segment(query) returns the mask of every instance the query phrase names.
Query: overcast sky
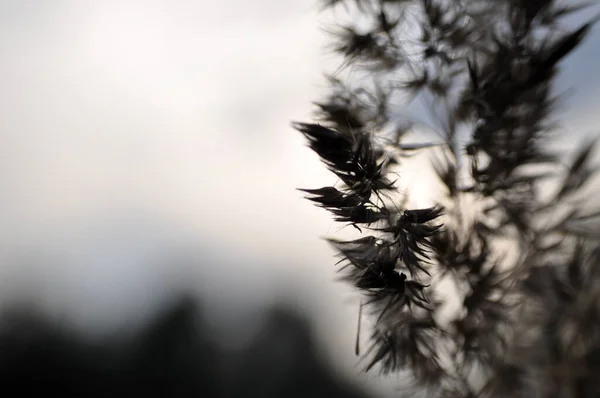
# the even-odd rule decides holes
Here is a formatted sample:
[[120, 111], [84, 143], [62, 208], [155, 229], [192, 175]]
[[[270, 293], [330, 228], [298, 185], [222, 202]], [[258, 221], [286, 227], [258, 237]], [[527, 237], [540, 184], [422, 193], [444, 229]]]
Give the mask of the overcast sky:
[[[322, 186], [333, 181], [299, 134], [289, 127], [292, 120], [310, 121], [311, 104], [323, 89], [322, 71], [337, 64], [324, 50], [325, 38], [314, 1], [246, 0], [211, 1], [185, 0], [0, 0], [0, 138], [0, 234], [4, 262], [0, 279], [0, 298], [31, 289], [54, 308], [68, 307], [82, 316], [91, 308], [101, 314], [134, 312], [173, 283], [197, 283], [225, 301], [256, 297], [264, 301], [290, 291], [304, 307], [319, 308], [318, 328], [330, 337], [342, 333], [330, 350], [339, 358], [350, 359], [356, 308], [347, 290], [335, 283], [330, 249], [318, 238], [337, 230], [326, 213], [310, 205], [294, 188]], [[600, 66], [599, 29], [567, 62], [560, 86], [574, 88], [564, 123], [574, 138], [597, 127], [600, 86], [594, 75]], [[151, 258], [169, 244], [195, 248], [207, 260], [197, 268], [151, 265], [140, 259]], [[426, 192], [414, 170], [403, 175], [419, 190]], [[17, 263], [12, 256], [18, 248], [27, 253], [27, 261]], [[34, 259], [36, 252], [44, 261], [42, 265]]]
[[[212, 2], [196, 1], [18, 1], [0, 1], [0, 86], [4, 87], [0, 95], [0, 183], [3, 188], [0, 210], [3, 263], [0, 280], [0, 297], [5, 299], [32, 293], [49, 308], [86, 324], [129, 322], [132, 315], [149, 311], [173, 285], [188, 284], [212, 294], [211, 308], [218, 313], [236, 314], [232, 308], [249, 298], [267, 303], [288, 294], [290, 304], [315, 310], [315, 322], [337, 363], [356, 373], [351, 359], [356, 307], [341, 284], [335, 284], [330, 250], [319, 238], [333, 226], [326, 215], [313, 208], [294, 188], [326, 184], [330, 179], [299, 134], [290, 128], [290, 120], [307, 120], [322, 83], [322, 71], [328, 62], [314, 5], [307, 2], [247, 1]], [[191, 267], [188, 263], [163, 265], [157, 259], [160, 253], [170, 254], [182, 246], [201, 259]]]

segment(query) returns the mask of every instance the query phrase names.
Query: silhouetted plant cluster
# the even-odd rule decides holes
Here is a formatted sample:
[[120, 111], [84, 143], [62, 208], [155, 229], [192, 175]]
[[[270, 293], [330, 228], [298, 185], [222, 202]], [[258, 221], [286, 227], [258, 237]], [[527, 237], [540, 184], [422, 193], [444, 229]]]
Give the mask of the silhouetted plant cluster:
[[[596, 214], [585, 207], [581, 194], [594, 172], [590, 164], [594, 142], [585, 142], [565, 168], [562, 154], [549, 151], [559, 126], [553, 116], [560, 98], [553, 85], [561, 61], [584, 40], [595, 20], [570, 30], [563, 20], [590, 5], [544, 0], [326, 0], [326, 8], [344, 7], [357, 22], [334, 27], [332, 49], [342, 57], [347, 77], [329, 76], [330, 94], [316, 105], [316, 123], [294, 123], [329, 170], [339, 178], [339, 185], [305, 190], [308, 199], [332, 213], [335, 221], [354, 226], [361, 234], [354, 240], [329, 239], [345, 264], [340, 271], [363, 294], [363, 305], [372, 310], [374, 323], [366, 370], [376, 365], [385, 373], [405, 374], [411, 391], [446, 397], [503, 396], [586, 397], [600, 395], [600, 292], [599, 244]], [[405, 157], [424, 150], [432, 151], [431, 164], [446, 193], [430, 208], [407, 208], [410, 186], [403, 197], [395, 171], [402, 170]], [[407, 143], [408, 136], [426, 136], [419, 124], [401, 116], [401, 109], [417, 98], [428, 103], [434, 130], [441, 142]], [[459, 310], [452, 312], [446, 304], [458, 300]]]
[[2, 396], [55, 395], [63, 397], [309, 397], [340, 397], [359, 398], [367, 395], [335, 376], [320, 359], [307, 322], [293, 312], [277, 307], [266, 312], [265, 323], [261, 333], [245, 348], [236, 350], [226, 349], [205, 324], [195, 300], [185, 296], [160, 313], [147, 325], [130, 333], [118, 333], [110, 337], [88, 339], [59, 321], [24, 308], [15, 307], [3, 313], [0, 323], [0, 392]]

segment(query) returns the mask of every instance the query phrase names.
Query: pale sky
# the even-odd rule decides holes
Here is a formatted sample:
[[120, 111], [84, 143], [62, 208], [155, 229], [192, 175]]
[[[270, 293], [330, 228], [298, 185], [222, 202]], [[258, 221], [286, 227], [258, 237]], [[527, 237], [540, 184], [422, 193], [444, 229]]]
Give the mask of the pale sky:
[[[354, 374], [352, 353], [357, 309], [349, 290], [335, 280], [332, 252], [320, 238], [339, 229], [325, 212], [309, 204], [295, 188], [323, 186], [334, 182], [300, 135], [289, 127], [292, 120], [310, 121], [311, 101], [317, 100], [324, 85], [322, 72], [338, 64], [324, 50], [326, 39], [319, 22], [324, 20], [312, 1], [246, 0], [211, 1], [175, 0], [0, 0], [0, 127], [1, 240], [0, 298], [31, 290], [56, 311], [70, 312], [90, 323], [96, 317], [124, 317], [145, 307], [170, 286], [183, 281], [210, 291], [226, 310], [251, 297], [267, 302], [289, 293], [300, 306], [315, 310], [317, 326], [339, 366]], [[599, 84], [591, 77], [600, 65], [597, 48], [599, 30], [570, 60], [561, 83], [574, 88], [566, 127], [575, 134], [580, 128], [591, 129], [597, 125]], [[149, 265], [142, 255], [152, 258], [165, 247], [183, 244], [206, 260], [196, 268]], [[417, 192], [426, 195], [423, 176], [414, 169], [403, 174]], [[27, 253], [27, 261], [17, 263], [12, 256]], [[35, 254], [45, 261], [36, 263]]]
[[[306, 119], [322, 85], [321, 75], [327, 62], [315, 7], [310, 3], [270, 1], [249, 2], [161, 1], [18, 1], [0, 1], [1, 100], [0, 115], [0, 182], [3, 187], [0, 228], [3, 260], [0, 281], [0, 297], [5, 299], [32, 294], [49, 308], [83, 324], [98, 326], [98, 322], [125, 324], [157, 303], [171, 287], [185, 283], [213, 296], [209, 310], [235, 315], [234, 307], [250, 300], [267, 303], [288, 295], [290, 303], [315, 313], [316, 326], [340, 370], [357, 374], [352, 355], [356, 307], [341, 284], [335, 282], [330, 249], [319, 239], [333, 226], [328, 217], [302, 198], [296, 188], [329, 183], [330, 178], [289, 122]], [[145, 261], [182, 244], [199, 259], [197, 265], [168, 265]]]

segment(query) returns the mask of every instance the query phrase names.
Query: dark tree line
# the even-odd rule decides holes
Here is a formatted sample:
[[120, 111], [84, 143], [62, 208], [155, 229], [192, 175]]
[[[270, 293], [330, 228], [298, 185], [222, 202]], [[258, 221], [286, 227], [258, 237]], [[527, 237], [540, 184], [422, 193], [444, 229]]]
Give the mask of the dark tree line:
[[274, 308], [267, 311], [262, 331], [247, 347], [239, 351], [231, 351], [220, 345], [219, 339], [205, 323], [196, 301], [183, 296], [179, 301], [159, 313], [151, 322], [140, 329], [103, 338], [91, 338], [69, 328], [65, 323], [27, 308], [14, 307], [4, 312], [0, 320], [0, 394], [7, 397], [36, 395], [69, 397], [328, 397], [360, 398], [368, 395], [334, 375], [318, 354], [306, 320], [284, 308]]
[[[583, 142], [572, 157], [551, 149], [562, 128], [555, 116], [562, 97], [555, 87], [561, 61], [579, 46], [592, 29], [599, 8], [573, 1], [529, 0], [325, 0], [324, 6], [349, 13], [351, 22], [332, 27], [332, 49], [344, 59], [340, 70], [329, 76], [330, 94], [316, 103], [315, 123], [293, 123], [338, 181], [332, 186], [303, 190], [314, 203], [332, 213], [336, 222], [356, 227], [356, 240], [328, 239], [340, 256], [340, 273], [361, 292], [365, 316], [373, 322], [369, 349], [361, 354], [367, 361], [366, 370], [376, 367], [385, 373], [405, 375], [406, 392], [431, 397], [593, 397], [600, 396], [600, 234], [593, 195], [585, 192], [594, 170], [591, 164], [594, 142]], [[432, 166], [445, 193], [430, 207], [409, 206], [411, 186], [402, 186], [402, 168], [410, 155], [428, 150]], [[431, 124], [426, 127], [401, 115], [415, 98], [429, 105]], [[572, 29], [565, 23], [566, 17], [587, 11], [588, 22]], [[459, 301], [459, 311], [446, 311], [448, 301]], [[437, 135], [432, 142], [429, 130]]]

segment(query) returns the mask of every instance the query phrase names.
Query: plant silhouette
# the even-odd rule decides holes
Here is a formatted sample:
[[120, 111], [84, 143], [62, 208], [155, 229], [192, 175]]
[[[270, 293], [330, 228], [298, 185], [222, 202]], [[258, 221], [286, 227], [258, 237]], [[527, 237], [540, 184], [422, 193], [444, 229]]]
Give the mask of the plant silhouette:
[[[376, 367], [384, 373], [404, 375], [405, 392], [434, 397], [517, 396], [558, 397], [588, 397], [600, 395], [600, 328], [599, 232], [597, 214], [586, 202], [586, 190], [593, 175], [593, 141], [583, 142], [570, 160], [551, 148], [562, 129], [554, 116], [561, 98], [554, 85], [562, 61], [584, 41], [597, 18], [570, 29], [564, 19], [576, 12], [593, 10], [592, 5], [548, 0], [327, 0], [324, 8], [345, 8], [353, 22], [332, 27], [332, 50], [343, 58], [341, 69], [329, 77], [330, 93], [316, 104], [315, 123], [293, 122], [293, 127], [307, 138], [308, 145], [339, 180], [332, 186], [304, 190], [308, 199], [332, 213], [335, 221], [356, 227], [357, 239], [328, 239], [341, 258], [343, 276], [361, 292], [362, 304], [373, 323], [368, 351], [360, 354], [366, 359], [366, 370]], [[444, 193], [431, 199], [433, 207], [410, 206], [411, 186], [402, 186], [401, 171], [412, 154], [430, 154], [430, 164]], [[416, 99], [427, 104], [432, 122], [426, 126], [402, 115]]]

